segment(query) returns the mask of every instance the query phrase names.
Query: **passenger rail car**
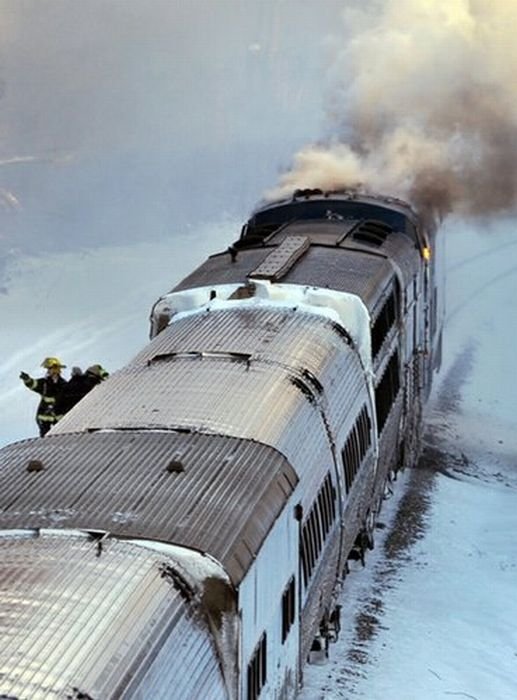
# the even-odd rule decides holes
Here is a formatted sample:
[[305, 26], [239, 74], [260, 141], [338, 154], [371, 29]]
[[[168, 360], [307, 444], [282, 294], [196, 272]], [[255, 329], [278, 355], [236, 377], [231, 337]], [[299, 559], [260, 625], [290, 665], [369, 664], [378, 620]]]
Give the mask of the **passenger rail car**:
[[67, 698], [231, 699], [294, 698], [302, 680], [303, 666], [312, 649], [335, 638], [339, 630], [338, 595], [349, 557], [372, 545], [374, 524], [390, 473], [415, 461], [419, 450], [422, 410], [439, 357], [442, 312], [439, 250], [434, 232], [423, 231], [409, 205], [394, 199], [306, 190], [256, 210], [231, 248], [210, 258], [153, 306], [151, 317], [151, 342], [127, 365], [87, 395], [46, 437], [18, 442], [0, 450], [2, 489], [0, 496], [0, 697], [24, 700]]

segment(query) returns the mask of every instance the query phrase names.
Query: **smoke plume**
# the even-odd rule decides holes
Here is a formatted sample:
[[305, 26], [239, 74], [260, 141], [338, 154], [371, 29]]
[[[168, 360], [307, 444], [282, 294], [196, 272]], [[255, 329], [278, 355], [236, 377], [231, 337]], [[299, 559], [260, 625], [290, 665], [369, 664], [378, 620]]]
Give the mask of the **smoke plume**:
[[513, 36], [517, 21], [517, 2], [509, 0], [385, 0], [381, 2], [361, 3], [343, 13], [346, 32], [343, 50], [338, 51], [329, 113], [333, 136], [324, 143], [309, 145], [296, 154], [292, 169], [281, 177], [280, 184], [271, 195], [285, 195], [300, 187], [317, 187], [327, 190], [346, 188], [380, 192], [405, 198], [424, 214], [441, 216], [453, 210], [463, 215], [482, 215], [515, 209], [517, 202], [517, 43]]

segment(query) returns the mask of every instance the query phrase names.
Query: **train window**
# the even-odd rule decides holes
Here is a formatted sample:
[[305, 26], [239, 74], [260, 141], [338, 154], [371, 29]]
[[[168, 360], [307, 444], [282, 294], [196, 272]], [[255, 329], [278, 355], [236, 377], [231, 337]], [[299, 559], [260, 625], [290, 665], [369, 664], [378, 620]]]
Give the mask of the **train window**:
[[363, 460], [371, 443], [371, 423], [366, 406], [363, 406], [347, 439], [341, 452], [342, 456], [343, 472], [345, 483], [345, 490], [348, 495], [351, 488], [353, 481], [361, 466]]
[[327, 478], [327, 490], [329, 502], [330, 504], [331, 522], [334, 522], [336, 515], [336, 492], [331, 480], [330, 475]]
[[350, 460], [349, 449], [349, 441], [347, 440], [343, 449], [342, 450], [342, 458], [344, 474], [345, 484], [345, 490], [347, 494], [349, 493], [351, 484], [349, 476], [350, 476], [349, 469]]
[[365, 450], [364, 455], [367, 452], [371, 444], [371, 421], [366, 406], [364, 406], [362, 412], [363, 424], [364, 428], [365, 444]]
[[314, 546], [311, 535], [309, 527], [309, 521], [307, 521], [304, 526], [302, 531], [302, 535], [304, 543], [304, 550], [306, 554], [307, 582], [310, 578], [314, 565]]
[[321, 501], [318, 493], [318, 496], [314, 506], [315, 518], [317, 524], [317, 528], [319, 545], [318, 556], [321, 552], [326, 537], [326, 533], [323, 514], [321, 507]]
[[398, 352], [396, 350], [392, 355], [385, 370], [381, 380], [375, 390], [375, 397], [377, 416], [378, 430], [380, 435], [384, 426], [392, 406], [400, 389]]
[[302, 544], [301, 542], [302, 549], [301, 556], [302, 564], [302, 568], [304, 587], [307, 587], [311, 572], [309, 565], [309, 551], [308, 534], [305, 526], [302, 530]]
[[330, 528], [330, 516], [327, 503], [325, 497], [323, 490], [318, 493], [318, 503], [321, 517], [322, 517], [323, 532], [324, 538], [325, 538]]
[[315, 516], [314, 510], [312, 510], [309, 517], [309, 532], [311, 536], [313, 546], [312, 551], [312, 565], [311, 569], [313, 569], [318, 559], [320, 550], [318, 539], [317, 524]]
[[352, 438], [354, 454], [354, 472], [353, 476], [354, 480], [359, 468], [361, 460], [360, 445], [358, 426], [358, 421], [357, 419], [352, 432]]
[[307, 587], [316, 563], [320, 556], [326, 540], [336, 516], [336, 493], [333, 487], [330, 474], [327, 474], [314, 502], [308, 517], [302, 528], [301, 539], [301, 554], [303, 579], [304, 587]]
[[294, 622], [295, 618], [295, 579], [293, 575], [290, 580], [282, 596], [282, 644], [285, 642], [289, 633], [290, 629]]
[[247, 669], [247, 700], [255, 700], [259, 697], [260, 693], [266, 682], [267, 676], [267, 634], [264, 632], [255, 650]]
[[319, 555], [319, 549], [317, 540], [316, 525], [314, 515], [314, 511], [312, 510], [309, 515], [308, 526], [309, 536], [311, 544], [311, 551], [310, 549], [311, 557], [310, 561], [311, 565], [311, 574]]
[[380, 350], [387, 335], [395, 322], [397, 315], [396, 291], [394, 286], [376, 318], [373, 324], [371, 331], [372, 357], [375, 358]]
[[359, 428], [360, 448], [360, 452], [361, 462], [364, 457], [367, 451], [368, 446], [368, 442], [367, 429], [365, 417], [365, 408], [363, 407], [359, 416]]
[[431, 320], [431, 335], [434, 339], [437, 327], [437, 289], [435, 286], [433, 289], [432, 305]]

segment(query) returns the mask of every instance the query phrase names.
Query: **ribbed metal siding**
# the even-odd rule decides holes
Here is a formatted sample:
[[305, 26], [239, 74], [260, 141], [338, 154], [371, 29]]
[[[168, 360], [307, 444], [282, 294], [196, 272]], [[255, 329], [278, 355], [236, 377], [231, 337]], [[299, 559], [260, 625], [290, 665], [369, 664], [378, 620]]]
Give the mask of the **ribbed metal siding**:
[[[289, 310], [251, 308], [216, 311], [179, 320], [157, 337], [131, 364], [104, 383], [58, 424], [53, 433], [103, 428], [188, 428], [214, 434], [225, 434], [261, 442], [273, 446], [284, 455], [303, 480], [308, 479], [306, 494], [315, 483], [316, 489], [334, 461], [321, 410], [326, 411], [332, 432], [340, 433], [347, 410], [366, 381], [356, 355], [328, 320]], [[215, 357], [167, 357], [169, 353], [191, 351], [224, 353]], [[312, 379], [303, 376], [303, 370], [309, 370], [325, 390], [321, 395]], [[244, 361], [225, 356], [224, 352], [242, 353]], [[313, 396], [303, 394], [302, 386]], [[244, 360], [248, 354], [252, 358], [249, 363]]]
[[393, 275], [393, 269], [389, 261], [385, 258], [357, 251], [349, 251], [344, 248], [312, 247], [307, 253], [281, 282], [293, 284], [305, 284], [348, 292], [358, 295], [369, 309], [372, 307], [379, 293]]
[[[157, 662], [163, 670], [173, 674], [184, 699], [227, 697], [215, 651], [204, 619], [187, 604], [178, 590], [161, 573], [161, 566], [169, 558], [127, 543], [107, 540], [99, 557], [96, 543], [80, 535], [50, 535], [34, 536], [0, 536], [0, 694], [20, 700], [43, 700], [59, 697], [79, 697], [81, 692], [97, 700], [134, 697], [139, 689], [146, 686], [146, 677]], [[171, 698], [170, 688], [160, 690], [155, 686], [156, 693], [144, 697]], [[173, 636], [174, 646], [166, 640]]]
[[257, 267], [271, 252], [272, 248], [260, 247], [260, 248], [243, 251], [239, 251], [236, 261], [232, 263], [230, 254], [221, 254], [212, 256], [187, 277], [174, 287], [174, 291], [215, 284], [222, 284], [244, 282], [249, 272]]
[[397, 235], [388, 237], [383, 247], [385, 251], [393, 260], [403, 275], [404, 286], [408, 284], [417, 270], [421, 262], [420, 258], [421, 254], [417, 247], [403, 235]]
[[[235, 583], [240, 580], [296, 485], [297, 476], [283, 457], [264, 445], [225, 437], [168, 433], [110, 432], [78, 435], [56, 435], [15, 444], [0, 450], [0, 473], [4, 487], [0, 495], [0, 526], [4, 528], [23, 527], [68, 527], [105, 530], [124, 536], [143, 537], [182, 544], [209, 552], [224, 565]], [[172, 458], [181, 461], [186, 471], [172, 474], [166, 469]], [[26, 471], [30, 460], [39, 460], [45, 469], [38, 472]]]
[[82, 412], [65, 417], [55, 428], [54, 434], [75, 430], [110, 428], [128, 429], [191, 428], [206, 433], [234, 436], [257, 441], [274, 447], [285, 456], [301, 478], [314, 470], [313, 453], [321, 449], [329, 450], [318, 407], [310, 402], [300, 389], [294, 385], [285, 369], [265, 364], [252, 363], [249, 369], [243, 363], [222, 358], [209, 358], [200, 359], [179, 359], [161, 362], [148, 367], [133, 368], [131, 372], [116, 375], [99, 387], [94, 401], [89, 403], [87, 396]]
[[322, 380], [322, 373], [334, 363], [343, 361], [343, 356], [354, 353], [347, 342], [335, 329], [329, 319], [288, 309], [270, 308], [242, 308], [235, 307], [187, 317], [174, 322], [160, 334], [128, 365], [128, 369], [145, 363], [168, 353], [203, 352], [239, 353], [252, 356], [256, 360], [274, 362], [298, 369], [306, 369]]
[[[354, 397], [361, 393], [363, 404], [366, 399], [366, 379], [357, 354], [335, 330], [329, 320], [294, 311], [273, 309], [226, 309], [188, 317], [173, 323], [137, 356], [128, 368], [143, 365], [156, 356], [189, 351], [243, 353], [265, 362], [276, 362], [301, 370], [309, 370], [324, 387], [324, 407], [331, 424], [335, 430], [344, 423], [353, 406]], [[308, 379], [306, 384], [315, 388]]]

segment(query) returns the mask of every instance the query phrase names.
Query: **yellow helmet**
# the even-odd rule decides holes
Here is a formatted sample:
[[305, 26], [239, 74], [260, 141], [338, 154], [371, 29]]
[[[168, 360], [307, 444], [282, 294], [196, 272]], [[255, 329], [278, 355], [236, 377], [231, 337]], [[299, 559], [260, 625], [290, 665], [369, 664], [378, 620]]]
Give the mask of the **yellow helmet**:
[[66, 367], [66, 365], [62, 364], [60, 360], [58, 358], [54, 357], [46, 357], [43, 361], [41, 365], [43, 368], [48, 369], [53, 368], [57, 368], [61, 369]]

